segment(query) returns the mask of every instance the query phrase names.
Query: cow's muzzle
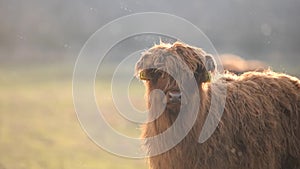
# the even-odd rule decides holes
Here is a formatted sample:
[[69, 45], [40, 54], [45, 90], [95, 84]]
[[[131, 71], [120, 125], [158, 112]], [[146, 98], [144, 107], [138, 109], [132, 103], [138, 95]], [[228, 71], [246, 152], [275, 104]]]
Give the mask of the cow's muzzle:
[[170, 91], [168, 92], [167, 93], [167, 103], [174, 104], [180, 104], [181, 102], [182, 97], [182, 93], [179, 91]]

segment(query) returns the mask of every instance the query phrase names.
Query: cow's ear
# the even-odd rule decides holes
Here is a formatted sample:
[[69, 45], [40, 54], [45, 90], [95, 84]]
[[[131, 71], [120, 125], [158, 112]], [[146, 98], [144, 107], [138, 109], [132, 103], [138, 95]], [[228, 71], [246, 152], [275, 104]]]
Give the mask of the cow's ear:
[[203, 63], [199, 65], [197, 65], [197, 68], [194, 74], [194, 76], [198, 84], [208, 82], [212, 81], [211, 80], [211, 73], [215, 71], [216, 68], [214, 59], [213, 58], [211, 55], [206, 55], [204, 58]]
[[205, 66], [207, 71], [214, 72], [216, 68], [214, 59], [213, 58], [211, 55], [206, 55], [205, 58]]

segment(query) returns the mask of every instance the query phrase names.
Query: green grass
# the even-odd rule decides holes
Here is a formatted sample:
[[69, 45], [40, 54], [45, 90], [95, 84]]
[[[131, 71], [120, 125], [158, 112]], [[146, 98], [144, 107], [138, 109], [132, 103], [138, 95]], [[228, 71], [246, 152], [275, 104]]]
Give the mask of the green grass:
[[[82, 129], [77, 119], [72, 100], [72, 65], [65, 65], [45, 66], [41, 65], [37, 67], [27, 65], [18, 68], [5, 66], [0, 68], [0, 165], [0, 169], [119, 169], [123, 169], [146, 168], [146, 163], [144, 159], [137, 160], [119, 157], [111, 154], [103, 150], [93, 143], [87, 136]], [[123, 127], [116, 127], [126, 134], [139, 135], [139, 130], [133, 130], [129, 127], [123, 125]], [[143, 99], [140, 98], [141, 94], [138, 92], [132, 92], [133, 99], [137, 100], [137, 104], [143, 104]], [[110, 102], [103, 102], [106, 112], [114, 111]], [[99, 90], [108, 88], [108, 82], [99, 81]], [[112, 117], [111, 122], [114, 122]], [[110, 93], [104, 93], [105, 95]]]
[[[74, 109], [72, 97], [72, 75], [73, 65], [63, 64], [59, 65], [37, 65], [33, 66], [23, 65], [18, 67], [14, 66], [0, 66], [0, 169], [120, 169], [139, 169], [148, 168], [144, 159], [138, 160], [119, 157], [111, 154], [103, 150], [93, 143], [84, 132], [79, 123]], [[118, 113], [113, 104], [110, 91], [110, 84], [109, 79], [101, 79], [97, 78], [95, 91], [97, 102], [108, 122], [117, 130], [125, 135], [129, 136], [138, 137], [140, 133], [139, 126], [125, 121]], [[141, 110], [145, 109], [143, 94], [144, 90], [141, 84], [135, 82], [130, 86], [129, 91], [130, 97], [134, 106]]]

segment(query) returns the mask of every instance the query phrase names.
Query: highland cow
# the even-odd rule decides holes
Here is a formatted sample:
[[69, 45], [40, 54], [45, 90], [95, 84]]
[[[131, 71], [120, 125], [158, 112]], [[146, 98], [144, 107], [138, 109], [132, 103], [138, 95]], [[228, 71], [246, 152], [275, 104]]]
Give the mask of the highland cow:
[[[143, 127], [142, 138], [145, 138], [144, 147], [149, 156], [148, 160], [150, 169], [229, 169], [293, 169], [300, 168], [300, 82], [297, 78], [281, 73], [276, 73], [270, 70], [262, 72], [248, 72], [239, 76], [229, 73], [225, 73], [212, 81], [216, 67], [213, 58], [201, 49], [178, 42], [171, 44], [164, 44], [156, 45], [144, 53], [136, 65], [136, 73], [140, 79], [144, 81], [146, 89], [145, 97], [149, 111], [148, 117], [149, 121]], [[213, 134], [203, 144], [198, 141], [202, 129], [210, 109], [215, 110], [211, 108], [213, 100], [221, 104], [222, 100], [225, 106], [222, 116]], [[194, 102], [199, 101], [194, 123], [190, 122], [192, 126], [183, 139], [165, 151], [158, 153], [161, 149], [179, 136], [180, 130], [189, 124], [189, 120], [193, 120], [193, 110], [186, 109], [186, 102]], [[161, 137], [157, 140], [149, 139], [165, 132], [174, 125], [180, 116], [188, 119], [179, 122], [179, 127], [171, 131], [173, 137]], [[194, 92], [182, 93], [181, 84], [189, 80], [196, 82], [198, 88]], [[192, 78], [189, 73], [181, 77], [180, 74], [188, 71], [192, 72]], [[179, 75], [176, 80], [169, 72]], [[181, 67], [180, 59], [187, 67]], [[225, 86], [227, 92], [223, 91], [221, 86]], [[226, 95], [226, 100], [219, 99]], [[197, 94], [200, 99], [195, 99]], [[157, 93], [161, 90], [162, 95]], [[217, 97], [212, 100], [213, 95]]]
[[238, 75], [241, 75], [242, 73], [250, 71], [261, 72], [268, 69], [268, 67], [264, 62], [257, 60], [246, 60], [236, 55], [230, 54], [223, 54], [219, 56], [224, 70], [227, 70]]

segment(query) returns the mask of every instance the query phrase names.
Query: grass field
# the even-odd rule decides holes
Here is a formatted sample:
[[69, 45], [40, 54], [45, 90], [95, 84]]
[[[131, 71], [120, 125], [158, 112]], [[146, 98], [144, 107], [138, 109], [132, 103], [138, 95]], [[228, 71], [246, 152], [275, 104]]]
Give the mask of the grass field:
[[[75, 112], [72, 97], [72, 73], [74, 65], [70, 64], [59, 64], [61, 65], [15, 66], [4, 65], [0, 66], [0, 169], [120, 169], [139, 169], [148, 168], [144, 159], [139, 160], [120, 157], [109, 153], [103, 150], [93, 143], [84, 132], [80, 125]], [[136, 137], [140, 134], [139, 126], [125, 122], [114, 107], [110, 96], [110, 82], [106, 79], [97, 79], [96, 84], [96, 97], [100, 99], [98, 104], [102, 109], [107, 120], [114, 128], [125, 135]], [[135, 107], [144, 110], [143, 89], [141, 84], [136, 83], [129, 88], [131, 98]]]
[[[65, 65], [45, 66], [41, 65], [39, 66], [27, 66], [17, 67], [1, 66], [0, 71], [0, 169], [119, 169], [132, 169], [136, 168], [141, 169], [146, 168], [146, 163], [144, 159], [137, 160], [119, 157], [111, 154], [103, 150], [93, 143], [87, 136], [82, 129], [77, 119], [72, 100], [72, 65]], [[133, 131], [122, 129], [134, 135], [139, 135], [139, 130]], [[104, 88], [108, 85], [99, 83], [99, 88]], [[111, 105], [105, 105], [109, 113]], [[140, 97], [140, 93], [136, 93], [136, 97]], [[142, 104], [143, 99], [139, 98]], [[112, 104], [108, 101], [107, 104]]]

